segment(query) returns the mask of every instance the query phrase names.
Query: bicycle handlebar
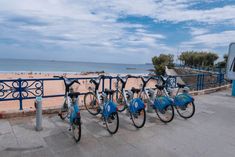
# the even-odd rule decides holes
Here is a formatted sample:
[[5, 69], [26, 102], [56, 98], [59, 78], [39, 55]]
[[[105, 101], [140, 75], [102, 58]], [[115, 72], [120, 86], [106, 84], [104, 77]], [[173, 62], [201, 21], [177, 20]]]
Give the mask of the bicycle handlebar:
[[89, 83], [90, 82], [91, 83], [100, 84], [100, 81], [101, 79], [105, 77], [105, 75], [98, 75], [100, 76], [96, 79], [99, 80], [99, 82], [95, 82], [97, 81], [94, 79], [90, 79]]
[[81, 83], [76, 79], [70, 79], [63, 76], [52, 76], [55, 78], [59, 78], [64, 80], [64, 81], [66, 85], [66, 82], [70, 81], [76, 83], [78, 83], [80, 86]]

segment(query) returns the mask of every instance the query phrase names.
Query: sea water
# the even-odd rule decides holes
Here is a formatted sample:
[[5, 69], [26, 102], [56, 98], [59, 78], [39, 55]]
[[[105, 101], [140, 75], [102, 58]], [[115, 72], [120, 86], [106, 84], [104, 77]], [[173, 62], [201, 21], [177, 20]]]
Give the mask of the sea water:
[[83, 62], [63, 61], [59, 61], [37, 60], [31, 60], [9, 59], [0, 59], [0, 71], [3, 72], [56, 72], [70, 72], [74, 73], [83, 72], [99, 72], [103, 71], [107, 73], [136, 74], [148, 74], [153, 69], [153, 65], [151, 64], [131, 64], [109, 63], [103, 63]]

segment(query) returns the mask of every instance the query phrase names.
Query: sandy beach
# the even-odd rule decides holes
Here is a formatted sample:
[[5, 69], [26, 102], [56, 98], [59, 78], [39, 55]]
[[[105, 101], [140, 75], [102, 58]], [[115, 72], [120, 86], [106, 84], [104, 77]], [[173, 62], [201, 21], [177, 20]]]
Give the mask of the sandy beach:
[[[63, 75], [67, 77], [68, 78], [78, 78], [83, 77], [81, 78], [90, 77], [96, 77], [99, 75], [94, 73], [90, 74], [88, 73], [86, 74], [74, 73], [43, 73], [21, 72], [13, 72], [9, 73], [0, 73], [0, 80], [8, 79], [29, 78], [33, 79], [34, 78], [53, 78], [53, 76], [58, 75]], [[62, 80], [57, 80], [59, 81], [52, 80], [54, 81], [44, 81], [44, 96], [48, 95], [63, 94], [64, 92], [64, 84]], [[56, 97], [52, 98], [44, 98], [43, 101], [43, 108], [54, 107], [60, 107], [63, 102], [63, 97]], [[18, 110], [19, 108], [19, 101], [0, 101], [0, 111]], [[77, 91], [84, 93], [89, 91], [87, 87], [93, 87], [95, 86], [91, 84], [90, 85], [89, 80], [80, 80], [81, 85], [74, 85], [73, 88]], [[128, 80], [126, 87], [126, 89], [130, 89], [132, 87], [139, 88], [142, 83], [141, 79], [135, 79], [133, 78]], [[34, 109], [34, 99], [29, 99], [31, 100], [23, 100], [23, 106], [24, 110], [27, 110]], [[79, 105], [82, 106], [83, 104], [83, 96], [79, 96]], [[112, 80], [112, 89], [116, 89], [116, 80]], [[148, 82], [148, 86], [154, 87], [155, 81]], [[105, 80], [105, 88], [109, 88], [109, 80]], [[116, 76], [116, 74], [109, 74], [105, 73], [104, 75], [110, 76]], [[100, 83], [99, 91], [103, 90], [102, 89], [102, 86]], [[121, 84], [119, 82], [119, 88]], [[121, 75], [124, 76], [126, 75]]]

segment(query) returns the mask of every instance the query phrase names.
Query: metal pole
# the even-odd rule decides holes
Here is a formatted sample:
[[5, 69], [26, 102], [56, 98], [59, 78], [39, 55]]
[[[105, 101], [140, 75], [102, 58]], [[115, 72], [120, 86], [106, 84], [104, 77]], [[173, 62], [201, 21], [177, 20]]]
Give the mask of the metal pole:
[[42, 129], [42, 97], [36, 97], [35, 103], [36, 113], [36, 131], [41, 131]]
[[233, 80], [232, 87], [232, 96], [235, 96], [235, 80]]
[[22, 94], [22, 82], [21, 78], [18, 79], [19, 87], [19, 96], [20, 106], [20, 110], [23, 110], [23, 104], [22, 99], [23, 101]]

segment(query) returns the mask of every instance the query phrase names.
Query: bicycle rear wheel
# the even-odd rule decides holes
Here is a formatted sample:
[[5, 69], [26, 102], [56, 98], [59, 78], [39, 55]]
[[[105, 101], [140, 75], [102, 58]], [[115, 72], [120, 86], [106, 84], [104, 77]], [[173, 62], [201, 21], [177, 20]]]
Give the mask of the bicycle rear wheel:
[[68, 106], [66, 102], [66, 100], [61, 108], [60, 112], [58, 114], [61, 119], [64, 120], [66, 119], [67, 116], [68, 118], [69, 112]]
[[114, 134], [118, 131], [119, 125], [119, 119], [118, 112], [115, 112], [111, 114], [108, 118], [104, 118], [104, 119], [106, 126], [107, 129], [110, 134]]
[[84, 103], [85, 107], [90, 114], [95, 115], [99, 114], [100, 110], [99, 103], [97, 98], [95, 94], [91, 92], [87, 92], [89, 93], [85, 94], [84, 99]]
[[165, 109], [164, 109], [161, 111], [157, 109], [155, 109], [155, 111], [160, 120], [165, 123], [168, 123], [172, 121], [174, 117], [174, 109], [172, 105], [167, 106]]
[[117, 96], [115, 92], [114, 95], [114, 101], [117, 105], [118, 110], [119, 112], [123, 112], [125, 109], [125, 102], [124, 97], [121, 91], [119, 89], [117, 94]]
[[74, 139], [76, 143], [80, 141], [81, 137], [81, 122], [77, 120], [76, 119], [72, 125], [72, 130], [74, 138]]
[[184, 107], [175, 106], [177, 107], [175, 107], [177, 111], [177, 112], [181, 117], [186, 119], [190, 118], [194, 115], [195, 111], [195, 107], [194, 102], [192, 102], [188, 104]]
[[136, 128], [142, 128], [144, 126], [146, 119], [146, 112], [144, 108], [139, 111], [135, 113], [130, 113], [131, 117], [131, 119], [133, 123]]

